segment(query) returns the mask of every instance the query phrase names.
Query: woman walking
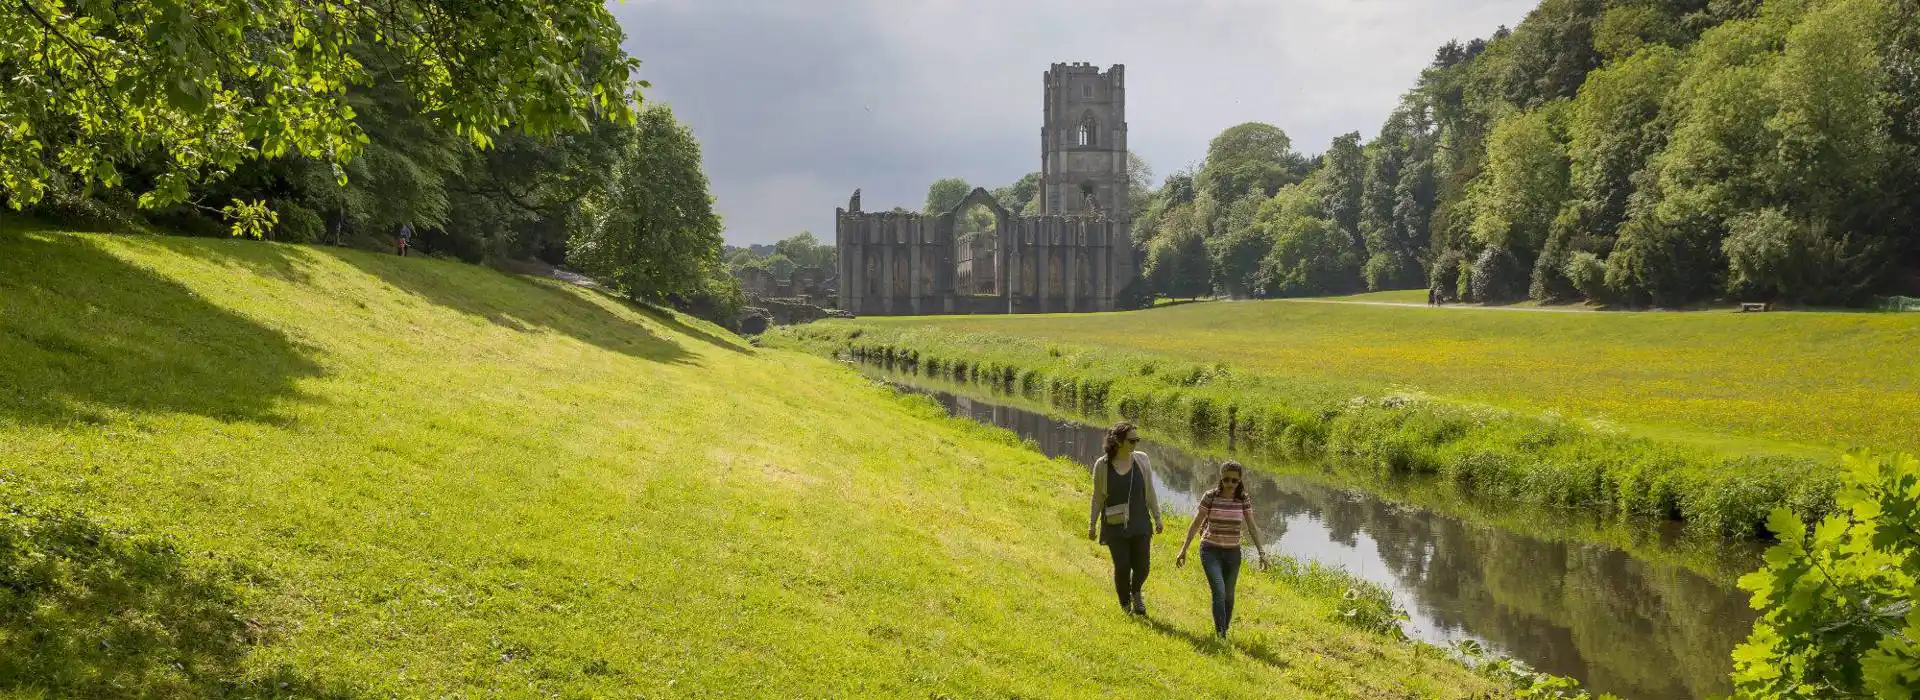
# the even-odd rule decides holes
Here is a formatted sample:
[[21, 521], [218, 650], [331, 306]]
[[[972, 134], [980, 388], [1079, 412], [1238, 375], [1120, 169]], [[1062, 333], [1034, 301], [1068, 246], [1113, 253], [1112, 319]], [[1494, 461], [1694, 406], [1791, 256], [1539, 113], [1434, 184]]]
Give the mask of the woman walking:
[[1123, 420], [1112, 427], [1105, 438], [1105, 454], [1097, 460], [1092, 471], [1093, 489], [1088, 537], [1106, 545], [1112, 557], [1114, 586], [1122, 609], [1132, 614], [1146, 615], [1141, 590], [1149, 572], [1151, 537], [1161, 531], [1161, 517], [1146, 453], [1133, 450], [1139, 441], [1135, 427]]
[[1263, 571], [1268, 564], [1251, 511], [1245, 488], [1243, 469], [1239, 463], [1231, 460], [1223, 463], [1218, 485], [1201, 498], [1196, 515], [1176, 560], [1176, 567], [1184, 567], [1188, 548], [1197, 533], [1202, 533], [1201, 560], [1210, 587], [1216, 636], [1224, 639], [1232, 618], [1235, 588], [1241, 562], [1242, 525], [1251, 537]]

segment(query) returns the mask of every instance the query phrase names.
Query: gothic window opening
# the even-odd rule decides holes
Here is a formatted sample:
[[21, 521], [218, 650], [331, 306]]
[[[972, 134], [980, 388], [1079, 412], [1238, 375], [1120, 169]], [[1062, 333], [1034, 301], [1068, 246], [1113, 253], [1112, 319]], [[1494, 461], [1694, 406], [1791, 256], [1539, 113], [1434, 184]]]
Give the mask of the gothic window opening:
[[1077, 141], [1079, 146], [1091, 146], [1095, 145], [1095, 138], [1097, 125], [1090, 113], [1083, 118], [1078, 129], [1078, 137]]
[[956, 213], [954, 223], [955, 237], [953, 262], [954, 290], [959, 295], [995, 295], [1000, 293], [997, 263], [1000, 240], [998, 232], [1004, 225], [997, 213], [984, 202], [972, 202]]

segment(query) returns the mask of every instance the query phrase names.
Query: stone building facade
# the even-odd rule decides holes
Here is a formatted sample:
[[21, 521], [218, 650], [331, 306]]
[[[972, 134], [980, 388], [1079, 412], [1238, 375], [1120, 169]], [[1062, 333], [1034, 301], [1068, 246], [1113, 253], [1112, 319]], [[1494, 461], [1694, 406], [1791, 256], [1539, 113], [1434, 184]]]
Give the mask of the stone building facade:
[[[937, 214], [862, 211], [857, 190], [846, 208], [836, 210], [836, 245], [839, 253], [838, 294], [840, 308], [861, 315], [1088, 312], [1116, 310], [1123, 290], [1139, 276], [1139, 258], [1132, 246], [1124, 205], [1127, 192], [1123, 65], [1104, 72], [1091, 65], [1059, 63], [1045, 73], [1045, 121], [1042, 132], [1042, 175], [1039, 216], [1019, 216], [1003, 208], [985, 189], [976, 188], [954, 210]], [[955, 231], [963, 213], [977, 204], [991, 209], [995, 223], [990, 232], [962, 242]]]

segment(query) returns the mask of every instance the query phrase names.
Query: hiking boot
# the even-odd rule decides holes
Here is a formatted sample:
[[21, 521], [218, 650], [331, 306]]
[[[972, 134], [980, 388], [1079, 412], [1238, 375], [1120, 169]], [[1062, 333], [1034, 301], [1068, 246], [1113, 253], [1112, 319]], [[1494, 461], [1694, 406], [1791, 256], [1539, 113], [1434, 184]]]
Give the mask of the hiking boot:
[[1132, 600], [1131, 610], [1132, 614], [1143, 616], [1147, 614], [1146, 608], [1144, 602], [1143, 596], [1139, 593], [1135, 593]]

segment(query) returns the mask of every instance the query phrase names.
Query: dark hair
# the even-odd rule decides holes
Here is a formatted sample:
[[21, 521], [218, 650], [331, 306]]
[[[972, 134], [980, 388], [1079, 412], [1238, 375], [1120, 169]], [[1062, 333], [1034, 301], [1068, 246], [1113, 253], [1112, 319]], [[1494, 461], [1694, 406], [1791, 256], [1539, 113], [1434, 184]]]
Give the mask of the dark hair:
[[[1244, 467], [1236, 461], [1228, 460], [1221, 464], [1221, 472], [1233, 471], [1239, 474], [1240, 478], [1235, 487], [1235, 491], [1233, 498], [1237, 500], [1247, 500], [1246, 487], [1246, 477]], [[1216, 491], [1218, 491], [1218, 486], [1216, 486]]]
[[1117, 453], [1120, 441], [1130, 433], [1134, 432], [1135, 428], [1130, 422], [1120, 421], [1109, 430], [1105, 438], [1104, 449], [1108, 463], [1112, 464], [1117, 458]]

